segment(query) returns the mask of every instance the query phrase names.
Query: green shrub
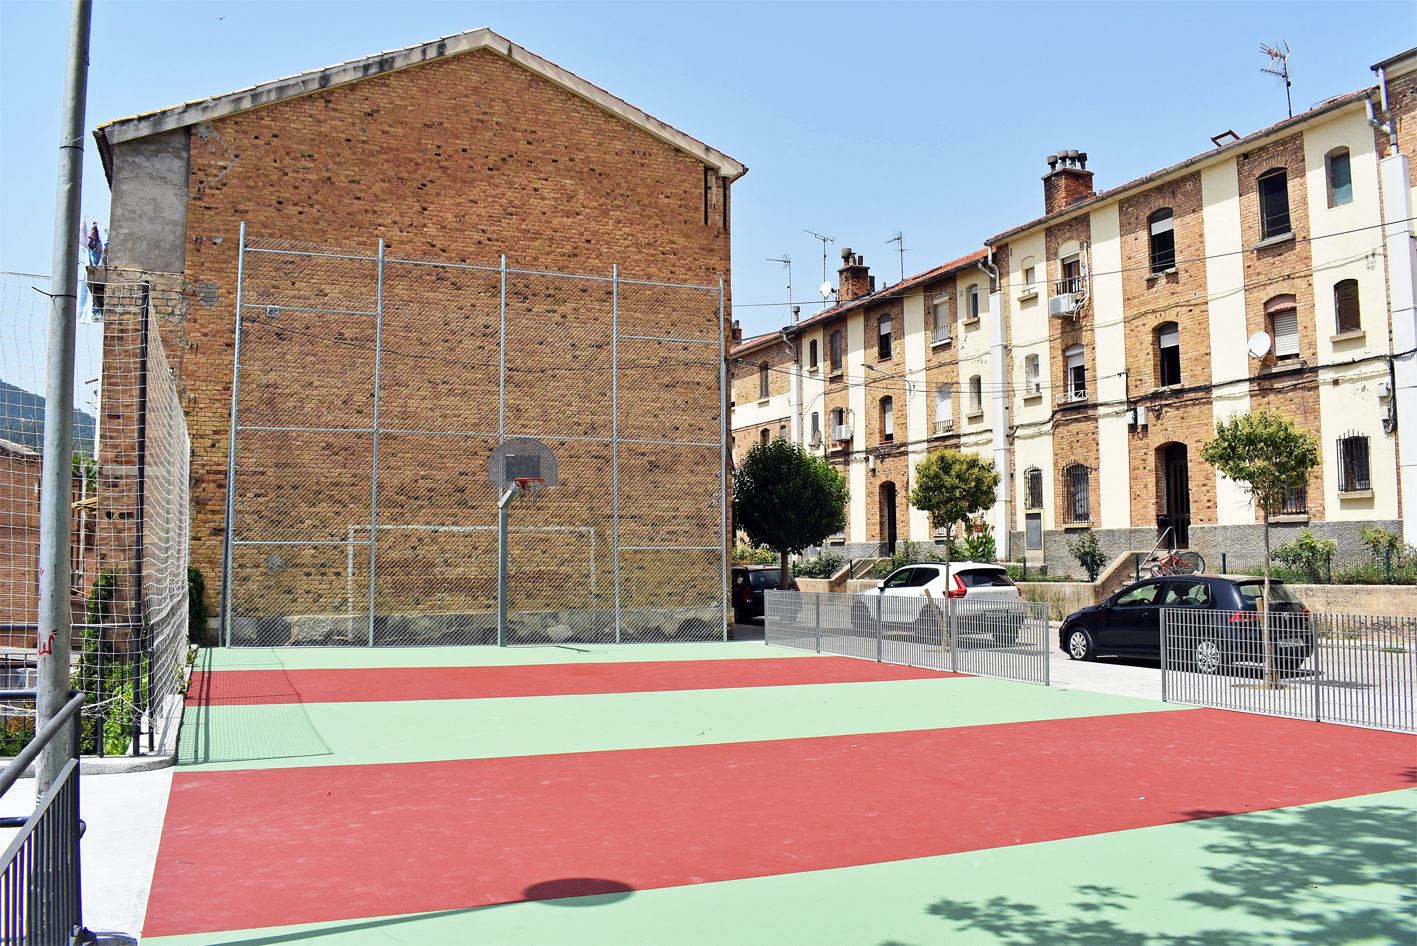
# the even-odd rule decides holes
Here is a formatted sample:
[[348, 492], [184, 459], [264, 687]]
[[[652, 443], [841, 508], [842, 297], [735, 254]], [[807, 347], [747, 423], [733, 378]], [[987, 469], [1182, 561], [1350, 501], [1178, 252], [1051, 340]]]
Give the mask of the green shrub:
[[1337, 542], [1329, 537], [1318, 537], [1307, 528], [1303, 528], [1298, 538], [1275, 549], [1272, 554], [1273, 559], [1278, 561], [1298, 577], [1299, 583], [1321, 583], [1327, 581], [1332, 556], [1337, 550]]
[[190, 565], [187, 570], [187, 578], [189, 602], [188, 607], [189, 633], [189, 642], [200, 643], [205, 641], [206, 626], [209, 615], [205, 600], [205, 584], [201, 569]]
[[753, 547], [741, 542], [734, 547], [732, 560], [734, 564], [759, 565], [777, 564], [779, 560], [777, 552], [763, 547]]
[[1095, 582], [1100, 571], [1107, 561], [1105, 553], [1101, 550], [1098, 538], [1094, 530], [1089, 528], [1082, 531], [1075, 541], [1069, 542], [1068, 547], [1081, 566], [1086, 570], [1090, 581]]
[[997, 550], [992, 527], [985, 522], [982, 517], [977, 522], [971, 521], [966, 521], [963, 549], [966, 556], [969, 560], [984, 562], [993, 562], [997, 556]]
[[829, 578], [837, 572], [845, 563], [844, 557], [827, 549], [818, 557], [797, 562], [792, 567], [793, 574], [800, 577], [823, 579]]

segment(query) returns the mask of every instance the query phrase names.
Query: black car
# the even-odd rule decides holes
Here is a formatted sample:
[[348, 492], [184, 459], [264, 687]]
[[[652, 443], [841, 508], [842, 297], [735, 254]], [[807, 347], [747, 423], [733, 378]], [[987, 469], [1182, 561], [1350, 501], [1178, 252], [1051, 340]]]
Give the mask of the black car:
[[[1119, 591], [1100, 604], [1073, 613], [1061, 624], [1059, 644], [1074, 660], [1089, 660], [1105, 655], [1160, 658], [1162, 608], [1184, 609], [1167, 634], [1168, 663], [1207, 673], [1220, 673], [1233, 664], [1263, 664], [1263, 627], [1258, 606], [1263, 594], [1264, 579], [1236, 579], [1199, 575], [1147, 579]], [[1307, 608], [1282, 581], [1271, 581], [1269, 628], [1275, 667], [1296, 670], [1314, 651], [1314, 629]]]
[[[732, 601], [735, 623], [747, 623], [750, 619], [764, 615], [764, 591], [778, 588], [781, 580], [781, 572], [779, 566], [733, 565], [732, 570]], [[799, 590], [795, 577], [790, 580], [790, 590]]]

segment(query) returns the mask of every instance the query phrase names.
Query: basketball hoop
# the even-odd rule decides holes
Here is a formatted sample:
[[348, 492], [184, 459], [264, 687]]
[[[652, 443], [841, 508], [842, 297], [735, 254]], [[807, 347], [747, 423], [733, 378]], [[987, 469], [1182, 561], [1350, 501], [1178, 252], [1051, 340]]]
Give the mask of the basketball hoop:
[[538, 477], [515, 477], [514, 482], [517, 489], [523, 491], [539, 488], [544, 485], [546, 479]]

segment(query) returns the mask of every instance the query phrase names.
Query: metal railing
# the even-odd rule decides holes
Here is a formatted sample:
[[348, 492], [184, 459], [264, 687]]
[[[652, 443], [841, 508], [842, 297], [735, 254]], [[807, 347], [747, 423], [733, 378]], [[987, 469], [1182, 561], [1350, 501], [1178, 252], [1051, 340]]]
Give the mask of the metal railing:
[[1414, 712], [1414, 684], [1417, 680], [1417, 617], [1323, 613], [1269, 612], [1265, 623], [1260, 612], [1162, 609], [1162, 697], [1165, 701], [1404, 732], [1417, 731], [1417, 716]]
[[[0, 775], [0, 796], [6, 792], [46, 747], [68, 727], [71, 757], [28, 817], [0, 818], [0, 828], [20, 828], [9, 844], [0, 863], [0, 944], [58, 944], [83, 942], [80, 872], [80, 841], [85, 827], [80, 819], [78, 752], [81, 709], [85, 701], [84, 694], [75, 694]], [[23, 699], [23, 691], [0, 691], [0, 698]]]
[[1047, 685], [1049, 681], [1049, 629], [1046, 605], [1025, 601], [992, 602], [868, 594], [860, 595], [769, 590], [765, 602], [765, 643], [898, 664]]

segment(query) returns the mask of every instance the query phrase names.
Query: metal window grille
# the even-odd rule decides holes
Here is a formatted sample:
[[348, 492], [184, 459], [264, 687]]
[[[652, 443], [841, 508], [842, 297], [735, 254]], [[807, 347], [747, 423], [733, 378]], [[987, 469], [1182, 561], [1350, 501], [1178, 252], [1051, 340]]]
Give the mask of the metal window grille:
[[1025, 509], [1041, 509], [1043, 505], [1043, 478], [1042, 471], [1037, 468], [1030, 468], [1025, 471]]
[[1264, 173], [1258, 180], [1258, 184], [1261, 224], [1261, 240], [1291, 232], [1289, 199], [1287, 187], [1287, 172], [1281, 168]]
[[537, 438], [557, 456], [561, 485], [521, 496], [511, 507], [507, 612], [510, 643], [723, 639], [727, 632], [724, 288], [628, 280], [613, 269], [594, 277], [387, 255], [379, 243], [356, 250], [247, 238], [240, 247], [239, 311], [227, 499], [223, 631], [229, 644], [363, 646], [492, 643], [497, 627], [497, 492], [480, 468], [499, 443], [521, 436]]
[[1280, 505], [1280, 515], [1301, 515], [1307, 513], [1307, 487], [1303, 487], [1287, 491]]
[[1338, 439], [1337, 448], [1339, 464], [1339, 492], [1350, 492], [1371, 489], [1369, 457], [1369, 437], [1355, 432], [1349, 432]]
[[1091, 522], [1090, 505], [1090, 470], [1085, 466], [1076, 463], [1065, 471], [1065, 476], [1068, 498], [1069, 521], [1073, 523]]

